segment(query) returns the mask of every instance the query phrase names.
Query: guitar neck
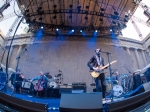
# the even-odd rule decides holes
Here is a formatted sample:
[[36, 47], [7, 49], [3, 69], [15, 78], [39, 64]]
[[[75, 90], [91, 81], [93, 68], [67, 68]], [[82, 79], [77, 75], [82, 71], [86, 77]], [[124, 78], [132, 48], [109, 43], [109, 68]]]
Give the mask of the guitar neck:
[[[109, 66], [109, 64], [106, 65], [102, 67], [100, 67], [100, 69], [104, 69]], [[110, 65], [114, 63], [118, 61], [116, 59], [114, 62], [113, 60], [110, 64]]]
[[104, 66], [99, 69], [104, 69], [109, 66], [108, 64]]

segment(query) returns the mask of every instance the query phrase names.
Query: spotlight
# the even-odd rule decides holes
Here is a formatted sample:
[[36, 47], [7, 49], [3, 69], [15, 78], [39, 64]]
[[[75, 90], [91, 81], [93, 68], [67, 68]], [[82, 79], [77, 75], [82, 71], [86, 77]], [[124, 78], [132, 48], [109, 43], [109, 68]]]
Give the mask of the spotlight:
[[110, 29], [110, 32], [112, 32], [112, 29]]
[[94, 31], [97, 32], [97, 30]]
[[43, 26], [41, 26], [41, 29], [43, 29]]
[[71, 31], [74, 32], [74, 30]]
[[82, 30], [79, 31], [82, 32]]
[[57, 27], [56, 31], [60, 30], [58, 29]]

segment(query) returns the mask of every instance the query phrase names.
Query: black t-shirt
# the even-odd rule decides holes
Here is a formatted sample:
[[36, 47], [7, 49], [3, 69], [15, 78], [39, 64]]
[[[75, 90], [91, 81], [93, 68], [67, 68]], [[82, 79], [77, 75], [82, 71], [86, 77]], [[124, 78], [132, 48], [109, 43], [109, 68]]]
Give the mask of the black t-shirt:
[[20, 76], [19, 78], [19, 74], [17, 73], [13, 73], [10, 78], [11, 84], [15, 84], [15, 81], [23, 81], [23, 80]]
[[16, 76], [16, 81], [23, 81], [23, 79], [21, 78], [20, 74], [17, 73]]

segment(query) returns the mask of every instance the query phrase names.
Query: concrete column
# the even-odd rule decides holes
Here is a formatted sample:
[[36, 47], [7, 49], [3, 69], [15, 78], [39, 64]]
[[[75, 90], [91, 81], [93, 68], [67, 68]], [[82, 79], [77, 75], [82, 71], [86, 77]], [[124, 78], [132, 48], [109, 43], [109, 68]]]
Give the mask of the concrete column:
[[18, 51], [17, 50], [17, 55], [16, 55], [17, 57], [20, 53], [23, 47], [23, 45], [20, 45]]
[[140, 61], [139, 55], [137, 49], [133, 50], [135, 51], [136, 60], [138, 65], [138, 69], [140, 69], [140, 64], [139, 59]]
[[150, 53], [148, 47], [146, 50], [146, 55], [147, 61], [149, 64], [150, 60]]
[[126, 47], [126, 50], [129, 55], [130, 55], [130, 51], [128, 47]]
[[144, 61], [144, 65], [146, 66], [148, 64], [146, 58], [144, 51], [145, 50], [141, 50]]
[[21, 51], [22, 51], [23, 47], [23, 45], [20, 45], [18, 50], [17, 53], [15, 60], [16, 58], [15, 67], [16, 70], [17, 66], [19, 60], [17, 58]]
[[13, 50], [13, 48], [15, 47], [11, 46], [9, 54], [8, 67], [11, 61], [11, 58]]

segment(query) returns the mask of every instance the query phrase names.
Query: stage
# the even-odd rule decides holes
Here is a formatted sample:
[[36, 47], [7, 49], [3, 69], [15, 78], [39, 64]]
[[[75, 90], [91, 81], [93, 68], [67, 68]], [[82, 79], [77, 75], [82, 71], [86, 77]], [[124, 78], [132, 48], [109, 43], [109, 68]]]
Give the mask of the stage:
[[[128, 94], [119, 96], [120, 97], [113, 97], [113, 101], [110, 97], [107, 97], [104, 101], [100, 96], [99, 100], [101, 102], [100, 100], [102, 100], [102, 108], [106, 103], [108, 105], [109, 109], [110, 112], [119, 112], [128, 111], [128, 109], [132, 112], [137, 112], [135, 111], [131, 111], [134, 109], [138, 107], [138, 109], [142, 105], [143, 105], [149, 101], [150, 97], [150, 91], [146, 91], [139, 94], [134, 95], [129, 97]], [[34, 103], [45, 104], [46, 106], [46, 111], [51, 112], [59, 112], [60, 110], [60, 103], [62, 99], [60, 98], [45, 97], [47, 98], [41, 97], [36, 97], [32, 95], [22, 93], [22, 94], [15, 93], [12, 95], [11, 95], [12, 93], [8, 90], [6, 91], [0, 92], [1, 96], [1, 101], [5, 100], [9, 100], [13, 101], [9, 98], [19, 99], [21, 101], [26, 101], [32, 103], [30, 104]], [[81, 95], [81, 96], [85, 94], [91, 95], [94, 94], [98, 94], [95, 92], [90, 93], [86, 92], [87, 93], [67, 93], [65, 94], [75, 95], [75, 98], [77, 95]], [[9, 101], [8, 108], [9, 106], [11, 107], [15, 107], [11, 105]], [[147, 111], [149, 108], [148, 103], [147, 106], [145, 108], [147, 107]], [[17, 103], [17, 101], [15, 102], [19, 105], [21, 103]], [[74, 99], [70, 99], [73, 101], [74, 101]], [[62, 96], [63, 92], [62, 94], [59, 96]], [[83, 97], [83, 101], [85, 100]], [[82, 103], [82, 99], [80, 99], [81, 101]], [[64, 112], [65, 111], [60, 111], [62, 112]], [[2, 101], [1, 104], [3, 104]], [[93, 97], [92, 95], [91, 98]], [[85, 104], [87, 103], [86, 101]], [[73, 111], [68, 111], [71, 112]], [[93, 111], [96, 112], [98, 111]], [[16, 108], [12, 108], [14, 109]], [[4, 98], [5, 97], [7, 98]], [[97, 98], [98, 100], [98, 97]], [[92, 101], [91, 102], [92, 104]]]

